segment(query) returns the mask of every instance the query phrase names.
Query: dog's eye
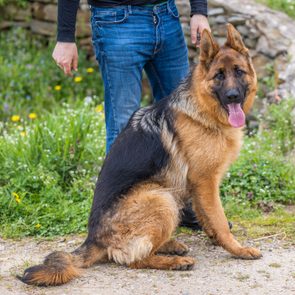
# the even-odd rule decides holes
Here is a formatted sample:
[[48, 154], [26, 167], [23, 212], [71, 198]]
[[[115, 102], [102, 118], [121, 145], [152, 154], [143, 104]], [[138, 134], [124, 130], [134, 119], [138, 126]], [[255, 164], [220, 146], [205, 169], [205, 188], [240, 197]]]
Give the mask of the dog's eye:
[[216, 74], [214, 78], [218, 80], [223, 81], [225, 78], [225, 76], [223, 72], [220, 72]]
[[236, 74], [237, 77], [241, 77], [244, 73], [245, 72], [240, 69], [237, 69], [235, 70]]

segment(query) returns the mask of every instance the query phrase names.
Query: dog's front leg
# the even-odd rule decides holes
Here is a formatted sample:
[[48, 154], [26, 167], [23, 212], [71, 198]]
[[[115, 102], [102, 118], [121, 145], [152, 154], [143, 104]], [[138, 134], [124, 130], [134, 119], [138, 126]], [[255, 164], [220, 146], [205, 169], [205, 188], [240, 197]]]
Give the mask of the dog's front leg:
[[259, 250], [254, 248], [246, 247], [242, 247], [238, 241], [236, 241], [234, 237], [230, 231], [228, 224], [221, 202], [219, 194], [219, 181], [218, 177], [213, 178], [209, 179], [198, 179], [194, 186], [193, 207], [198, 208], [196, 211], [202, 212], [203, 216], [203, 222], [208, 223], [206, 227], [209, 229], [210, 235], [212, 235], [222, 247], [235, 256], [240, 258], [247, 259], [256, 259], [262, 256]]

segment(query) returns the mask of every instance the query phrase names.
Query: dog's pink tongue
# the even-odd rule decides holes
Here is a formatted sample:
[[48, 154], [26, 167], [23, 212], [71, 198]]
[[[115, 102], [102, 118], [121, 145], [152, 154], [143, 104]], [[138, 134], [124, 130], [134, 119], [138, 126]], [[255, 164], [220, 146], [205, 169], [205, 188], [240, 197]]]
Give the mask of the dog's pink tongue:
[[245, 125], [245, 115], [239, 103], [232, 103], [227, 105], [229, 110], [229, 116], [228, 120], [231, 126], [236, 128], [241, 127]]

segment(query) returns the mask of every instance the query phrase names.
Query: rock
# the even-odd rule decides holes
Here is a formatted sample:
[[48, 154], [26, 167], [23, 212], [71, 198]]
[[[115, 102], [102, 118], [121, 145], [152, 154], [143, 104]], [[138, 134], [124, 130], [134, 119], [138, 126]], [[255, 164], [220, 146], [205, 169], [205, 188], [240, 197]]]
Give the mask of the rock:
[[76, 32], [77, 37], [87, 37], [91, 35], [90, 16], [90, 12], [89, 10], [85, 11], [79, 10], [77, 15], [77, 19]]
[[240, 33], [241, 34], [244, 36], [248, 37], [250, 32], [250, 28], [248, 26], [244, 25], [240, 25], [236, 27], [236, 28]]
[[23, 22], [7, 21], [4, 21], [0, 22], [0, 30], [8, 29], [12, 27], [16, 27], [29, 28], [30, 26], [31, 25], [27, 22]]
[[181, 24], [189, 24], [190, 22], [190, 17], [183, 15], [181, 17], [180, 15], [180, 20]]
[[235, 26], [240, 25], [244, 25], [247, 19], [248, 18], [250, 17], [244, 16], [235, 15], [233, 16], [232, 16], [228, 18], [228, 22], [234, 25]]
[[223, 24], [227, 23], [226, 17], [222, 15], [217, 16], [215, 19], [214, 17], [214, 22], [217, 24]]
[[212, 31], [214, 36], [219, 37], [226, 37], [227, 32], [226, 25], [227, 24], [223, 24], [216, 26], [212, 27]]
[[250, 49], [255, 49], [256, 47], [257, 41], [256, 39], [244, 38], [244, 40], [243, 40], [245, 45]]
[[29, 21], [31, 18], [31, 6], [29, 2], [26, 6], [27, 7], [19, 8], [21, 7], [17, 7], [11, 4], [6, 5], [5, 7], [5, 11], [2, 12], [2, 8], [1, 11], [1, 15], [3, 15], [5, 19], [9, 20], [20, 21]]
[[258, 54], [252, 58], [254, 67], [256, 71], [258, 78], [263, 78], [267, 76], [269, 74], [267, 69], [267, 65], [268, 65], [273, 62], [272, 59], [262, 54]]
[[45, 3], [50, 3], [57, 4], [58, 2], [58, 0], [38, 0], [38, 2]]
[[250, 21], [248, 25], [247, 23], [247, 26], [249, 29], [248, 37], [250, 38], [257, 39], [259, 38], [261, 34], [258, 30], [257, 28], [256, 30], [256, 24], [254, 23], [250, 23]]
[[189, 3], [185, 1], [181, 0], [176, 0], [175, 2], [178, 9], [180, 15], [183, 15], [190, 16], [191, 11]]
[[270, 39], [267, 39], [267, 37], [263, 35], [259, 38], [256, 49], [257, 51], [257, 52], [261, 53], [269, 57], [274, 59], [275, 58], [280, 54], [283, 54], [287, 52], [287, 49], [285, 45], [280, 42], [276, 42], [276, 45], [270, 42]]
[[38, 34], [48, 36], [55, 36], [57, 31], [57, 27], [56, 23], [47, 22], [36, 20], [32, 20], [30, 26], [32, 32]]
[[80, 39], [79, 41], [79, 45], [87, 51], [87, 54], [89, 57], [94, 56], [94, 49], [93, 49], [91, 37], [86, 37], [88, 38]]
[[56, 5], [48, 4], [50, 5], [45, 5], [41, 3], [35, 2], [32, 6], [33, 15], [35, 19], [49, 21], [56, 22], [57, 20], [57, 7]]
[[215, 39], [219, 45], [222, 45], [220, 46], [224, 45], [227, 39], [224, 37], [216, 37]]
[[209, 9], [208, 14], [209, 17], [211, 17], [224, 14], [225, 11], [224, 10], [221, 6], [220, 8], [217, 8]]

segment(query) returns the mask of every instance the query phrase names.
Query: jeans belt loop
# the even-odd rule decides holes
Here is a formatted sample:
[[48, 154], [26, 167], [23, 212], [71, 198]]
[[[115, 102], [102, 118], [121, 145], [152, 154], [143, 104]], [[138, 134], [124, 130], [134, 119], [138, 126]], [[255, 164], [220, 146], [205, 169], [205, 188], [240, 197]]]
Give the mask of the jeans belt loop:
[[128, 14], [132, 14], [132, 7], [133, 6], [129, 5], [127, 7]]

